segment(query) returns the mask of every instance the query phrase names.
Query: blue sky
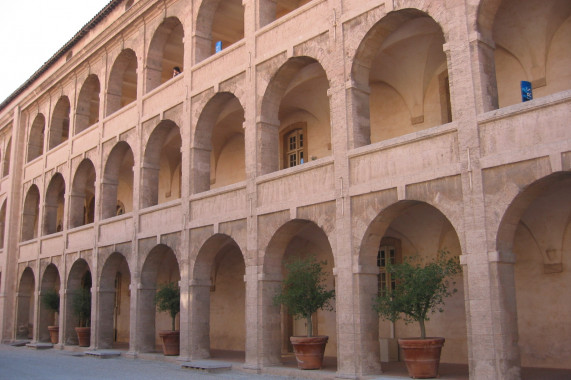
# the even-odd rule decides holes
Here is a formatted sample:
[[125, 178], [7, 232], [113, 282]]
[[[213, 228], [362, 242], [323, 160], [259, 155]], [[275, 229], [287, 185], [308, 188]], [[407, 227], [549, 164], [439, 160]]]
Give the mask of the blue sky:
[[3, 1], [0, 17], [0, 47], [2, 54], [0, 61], [0, 103], [8, 97], [64, 45], [93, 17], [108, 4], [110, 0], [31, 0], [21, 1]]

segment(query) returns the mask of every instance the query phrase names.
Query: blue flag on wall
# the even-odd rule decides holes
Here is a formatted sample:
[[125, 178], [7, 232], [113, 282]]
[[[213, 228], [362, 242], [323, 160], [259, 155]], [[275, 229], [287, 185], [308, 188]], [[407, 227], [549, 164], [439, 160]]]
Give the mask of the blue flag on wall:
[[521, 86], [522, 102], [525, 102], [533, 99], [531, 82], [527, 81], [521, 81]]
[[217, 53], [221, 51], [222, 49], [222, 41], [217, 41], [215, 45], [215, 52]]

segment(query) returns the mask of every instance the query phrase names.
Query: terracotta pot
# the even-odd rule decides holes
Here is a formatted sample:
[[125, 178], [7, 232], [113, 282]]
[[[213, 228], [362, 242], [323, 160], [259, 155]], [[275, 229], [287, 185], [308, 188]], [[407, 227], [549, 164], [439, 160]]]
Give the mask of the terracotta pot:
[[313, 369], [320, 369], [322, 366], [325, 348], [326, 344], [328, 340], [328, 336], [317, 336], [313, 337], [289, 337], [293, 347], [299, 369], [304, 369], [308, 370]]
[[48, 330], [50, 335], [50, 340], [52, 344], [57, 344], [59, 340], [59, 326], [48, 326]]
[[179, 355], [180, 351], [180, 331], [165, 330], [159, 332], [159, 336], [162, 338], [163, 344], [163, 352], [165, 356], [175, 356]]
[[438, 337], [430, 337], [425, 339], [415, 338], [410, 338], [398, 339], [398, 342], [402, 350], [407, 368], [410, 377], [415, 378], [433, 378], [438, 376], [438, 372], [441, 350], [446, 339]]
[[78, 343], [80, 347], [89, 347], [90, 345], [90, 327], [75, 327], [75, 330], [77, 334], [79, 343]]

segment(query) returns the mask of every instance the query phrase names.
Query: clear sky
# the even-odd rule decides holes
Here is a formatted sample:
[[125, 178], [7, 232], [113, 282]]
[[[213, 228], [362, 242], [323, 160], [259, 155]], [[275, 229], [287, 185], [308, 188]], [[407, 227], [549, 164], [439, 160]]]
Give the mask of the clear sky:
[[82, 28], [88, 22], [111, 1], [109, 0], [2, 0], [0, 15], [0, 104], [30, 77]]

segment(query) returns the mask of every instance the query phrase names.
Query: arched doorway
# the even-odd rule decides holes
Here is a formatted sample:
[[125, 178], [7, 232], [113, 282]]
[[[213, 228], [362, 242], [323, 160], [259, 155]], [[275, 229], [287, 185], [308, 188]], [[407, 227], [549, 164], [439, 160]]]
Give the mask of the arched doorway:
[[[191, 352], [192, 358], [224, 356], [228, 351], [237, 353], [241, 358], [244, 354], [246, 337], [245, 304], [245, 285], [244, 281], [245, 269], [244, 259], [241, 250], [238, 245], [231, 237], [221, 234], [216, 234], [207, 240], [199, 251], [194, 268], [191, 292], [194, 301], [190, 308], [193, 322], [192, 332], [193, 342]], [[210, 326], [206, 330], [203, 326]]]
[[114, 252], [108, 258], [103, 266], [100, 279], [98, 293], [97, 344], [98, 348], [109, 348], [116, 347], [127, 348], [129, 343], [130, 325], [130, 289], [131, 277], [128, 263], [125, 257], [118, 252]]
[[80, 258], [73, 263], [68, 276], [65, 298], [66, 307], [65, 324], [65, 330], [63, 338], [66, 345], [78, 345], [78, 338], [74, 328], [79, 326], [79, 321], [73, 310], [73, 298], [81, 292], [91, 292], [92, 282], [92, 278], [91, 271], [86, 260]]
[[[361, 272], [358, 276], [360, 309], [362, 328], [370, 331], [365, 338], [369, 341], [371, 351], [376, 353], [380, 346], [379, 357], [373, 357], [380, 369], [380, 361], [402, 361], [398, 349], [397, 338], [420, 336], [419, 324], [407, 324], [402, 321], [392, 322], [379, 319], [372, 307], [372, 303], [379, 291], [394, 286], [394, 282], [386, 270], [386, 266], [391, 263], [398, 263], [411, 258], [423, 261], [429, 261], [435, 258], [439, 252], [446, 251], [450, 257], [459, 256], [462, 252], [460, 241], [455, 228], [444, 214], [432, 205], [417, 201], [401, 201], [384, 209], [370, 222], [361, 242], [358, 259]], [[447, 340], [441, 355], [441, 363], [451, 363], [468, 364], [468, 348], [463, 276], [459, 274], [453, 278], [454, 287], [458, 291], [451, 297], [446, 299], [444, 313], [436, 313], [429, 316], [430, 320], [426, 324], [427, 333], [431, 336], [442, 336]]]
[[[171, 320], [168, 313], [160, 313], [156, 311], [155, 302], [155, 294], [158, 286], [173, 282], [178, 286], [180, 279], [180, 273], [178, 260], [173, 250], [165, 245], [161, 244], [154, 247], [149, 253], [145, 260], [141, 270], [141, 285], [138, 291], [138, 297], [137, 314], [139, 319], [137, 332], [139, 351], [144, 352], [154, 352], [161, 349], [162, 343], [159, 336], [159, 330], [171, 330]], [[179, 314], [176, 319], [176, 326], [180, 326], [179, 318]]]
[[[53, 311], [46, 308], [43, 301], [41, 299], [39, 305], [40, 314], [39, 312], [39, 332], [38, 337], [40, 342], [50, 342], [50, 335], [48, 330], [48, 326], [54, 326], [58, 325], [58, 314]], [[49, 264], [45, 270], [41, 281], [40, 298], [48, 292], [55, 292], [59, 294], [60, 290], [60, 278], [58, 268], [53, 264]]]
[[[264, 359], [269, 364], [277, 364], [287, 359], [293, 351], [289, 341], [289, 336], [306, 334], [305, 320], [294, 320], [285, 309], [274, 305], [272, 300], [281, 285], [281, 280], [285, 274], [285, 263], [293, 258], [301, 258], [314, 255], [317, 261], [325, 261], [326, 280], [325, 285], [329, 290], [335, 288], [335, 279], [333, 275], [333, 269], [335, 265], [332, 249], [328, 236], [318, 225], [311, 221], [297, 219], [288, 222], [279, 228], [272, 237], [265, 251], [263, 270], [264, 275], [273, 280], [263, 283], [264, 303], [263, 307], [266, 320], [263, 327], [263, 335], [268, 344]], [[337, 360], [337, 349], [336, 310], [328, 311], [320, 310], [313, 317], [313, 335], [328, 335], [329, 339], [325, 351], [324, 368], [335, 367]]]
[[16, 331], [15, 333], [16, 339], [32, 339], [35, 327], [34, 324], [35, 300], [35, 277], [33, 271], [30, 267], [26, 267], [21, 275], [17, 295], [17, 304]]

